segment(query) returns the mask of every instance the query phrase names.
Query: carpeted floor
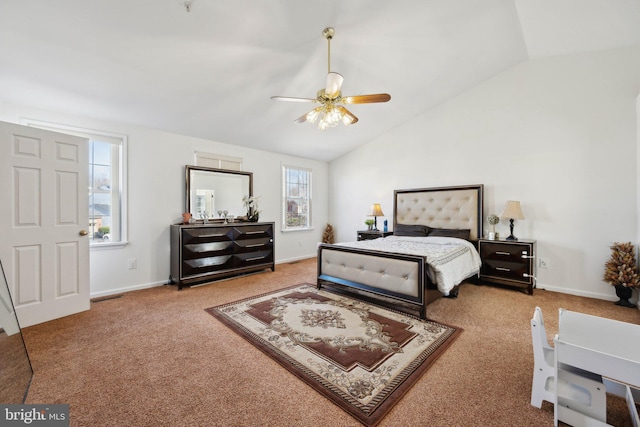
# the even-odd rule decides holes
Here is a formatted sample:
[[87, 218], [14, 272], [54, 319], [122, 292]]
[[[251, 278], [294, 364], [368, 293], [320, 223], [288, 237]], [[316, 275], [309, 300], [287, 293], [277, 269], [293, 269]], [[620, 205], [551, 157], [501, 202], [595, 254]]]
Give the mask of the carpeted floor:
[[[92, 303], [90, 311], [27, 328], [24, 334], [35, 372], [27, 403], [64, 403], [71, 404], [71, 426], [357, 426], [358, 422], [259, 350], [210, 316], [203, 309], [304, 282], [315, 282], [316, 264], [313, 260], [278, 265], [275, 272], [267, 272], [179, 291], [173, 285], [127, 293], [121, 297]], [[537, 426], [553, 424], [553, 406], [545, 403], [540, 410], [529, 405], [532, 368], [533, 364], [529, 321], [536, 305], [543, 309], [547, 331], [551, 336], [557, 332], [557, 311], [560, 307], [640, 324], [640, 310], [616, 306], [611, 302], [537, 290], [533, 296], [506, 288], [463, 284], [458, 299], [437, 298], [428, 307], [428, 318], [465, 329], [460, 336], [382, 420], [380, 426]], [[611, 399], [608, 409], [608, 422], [623, 427], [631, 425], [623, 403]]]

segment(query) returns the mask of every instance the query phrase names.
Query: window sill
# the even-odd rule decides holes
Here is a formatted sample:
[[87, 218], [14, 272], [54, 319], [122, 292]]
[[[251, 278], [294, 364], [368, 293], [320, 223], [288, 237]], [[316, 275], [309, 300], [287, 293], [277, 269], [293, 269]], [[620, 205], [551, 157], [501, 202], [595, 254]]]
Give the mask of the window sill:
[[125, 247], [128, 243], [128, 242], [124, 241], [126, 242], [118, 242], [102, 243], [90, 244], [90, 249], [91, 251], [96, 250], [104, 250], [121, 249]]
[[305, 228], [287, 229], [282, 229], [281, 231], [282, 233], [299, 232], [312, 231], [315, 229], [312, 227], [308, 227], [310, 228]]

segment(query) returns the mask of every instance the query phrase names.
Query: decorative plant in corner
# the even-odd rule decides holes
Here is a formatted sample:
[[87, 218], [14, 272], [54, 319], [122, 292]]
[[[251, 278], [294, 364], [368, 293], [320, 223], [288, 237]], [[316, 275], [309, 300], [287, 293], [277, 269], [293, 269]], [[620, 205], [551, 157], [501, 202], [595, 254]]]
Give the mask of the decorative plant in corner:
[[323, 234], [322, 243], [333, 244], [334, 242], [334, 233], [333, 228], [331, 224], [327, 224]]
[[258, 201], [259, 197], [253, 196], [243, 196], [243, 202], [247, 211], [247, 220], [251, 222], [256, 222], [259, 220], [259, 216], [261, 212], [258, 208]]
[[621, 243], [616, 241], [611, 247], [612, 253], [610, 258], [605, 265], [605, 271], [603, 277], [604, 281], [614, 286], [619, 300], [614, 304], [626, 307], [635, 307], [628, 299], [632, 297], [633, 288], [640, 287], [640, 278], [636, 261], [635, 245], [630, 242]]

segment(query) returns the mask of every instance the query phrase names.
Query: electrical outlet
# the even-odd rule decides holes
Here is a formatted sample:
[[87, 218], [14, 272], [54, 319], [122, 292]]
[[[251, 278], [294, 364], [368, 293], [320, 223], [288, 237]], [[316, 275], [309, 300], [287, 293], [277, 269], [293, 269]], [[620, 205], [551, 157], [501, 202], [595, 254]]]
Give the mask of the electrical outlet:
[[539, 267], [542, 268], [546, 269], [550, 268], [550, 262], [548, 259], [544, 258], [539, 258]]
[[128, 262], [128, 268], [131, 269], [136, 269], [137, 267], [137, 260], [135, 259], [129, 259]]

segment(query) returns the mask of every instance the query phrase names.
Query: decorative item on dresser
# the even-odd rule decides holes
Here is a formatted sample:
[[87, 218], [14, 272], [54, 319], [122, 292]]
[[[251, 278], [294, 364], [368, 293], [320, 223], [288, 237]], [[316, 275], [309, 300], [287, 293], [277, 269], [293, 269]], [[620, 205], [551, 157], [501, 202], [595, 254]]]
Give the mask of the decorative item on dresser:
[[492, 230], [488, 233], [488, 239], [490, 240], [494, 240], [499, 239], [499, 235], [495, 230], [495, 225], [499, 223], [500, 219], [497, 215], [493, 214], [490, 214], [487, 219], [488, 223], [492, 226]]
[[480, 271], [480, 281], [522, 288], [526, 289], [528, 294], [532, 295], [535, 284], [535, 259], [536, 241], [532, 240], [521, 240], [515, 241], [480, 239], [478, 243], [480, 256], [482, 261], [482, 265]]
[[259, 216], [261, 212], [258, 208], [258, 201], [259, 197], [246, 195], [248, 196], [243, 197], [243, 202], [246, 208], [247, 212], [246, 216], [248, 221], [253, 222], [259, 222]]
[[171, 248], [170, 283], [177, 283], [179, 290], [183, 287], [236, 275], [268, 269], [275, 270], [274, 253], [274, 223], [265, 223], [202, 224], [192, 225], [176, 224], [171, 226]]
[[359, 230], [361, 231], [357, 231], [357, 239], [358, 241], [375, 239], [382, 237], [386, 237], [394, 234], [392, 233], [394, 232], [375, 230]]

